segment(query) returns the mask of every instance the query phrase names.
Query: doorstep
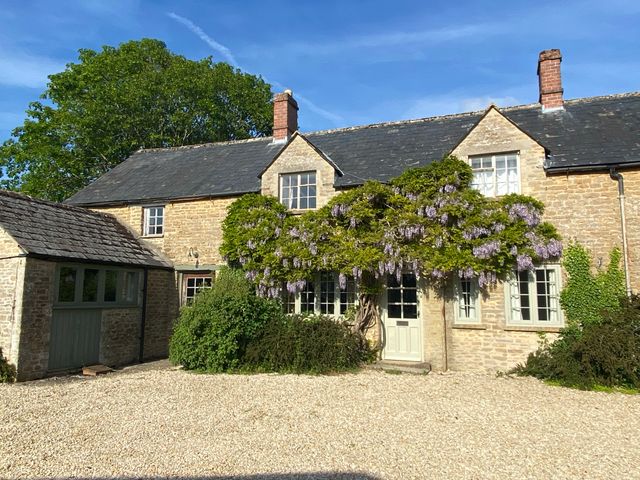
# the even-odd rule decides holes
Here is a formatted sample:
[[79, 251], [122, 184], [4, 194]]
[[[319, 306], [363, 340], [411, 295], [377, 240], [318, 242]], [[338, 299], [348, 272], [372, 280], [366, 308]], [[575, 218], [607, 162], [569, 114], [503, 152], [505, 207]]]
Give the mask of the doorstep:
[[391, 360], [380, 360], [374, 363], [365, 365], [366, 368], [377, 370], [391, 371], [416, 374], [426, 374], [431, 371], [431, 367], [430, 363], [424, 362], [399, 361]]

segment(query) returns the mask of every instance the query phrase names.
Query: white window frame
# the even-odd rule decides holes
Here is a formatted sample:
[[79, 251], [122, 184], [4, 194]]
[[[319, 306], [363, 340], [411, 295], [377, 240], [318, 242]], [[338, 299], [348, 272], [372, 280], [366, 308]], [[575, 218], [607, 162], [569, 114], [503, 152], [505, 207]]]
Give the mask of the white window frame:
[[[289, 209], [294, 210], [312, 210], [317, 208], [317, 171], [303, 171], [305, 172], [285, 173], [280, 174], [279, 179], [279, 197], [282, 204]], [[313, 183], [307, 178], [307, 183], [302, 184], [302, 177], [306, 175], [313, 175]], [[301, 196], [301, 188], [307, 188], [307, 196]], [[300, 206], [302, 198], [306, 200], [307, 206], [305, 207]], [[309, 191], [310, 187], [314, 189], [314, 194], [310, 196]], [[285, 186], [285, 179], [289, 179], [289, 185]], [[291, 185], [291, 180], [295, 180], [295, 185]], [[288, 193], [285, 197], [285, 188]], [[309, 205], [313, 202], [313, 206]]]
[[[319, 314], [330, 316], [337, 318], [343, 317], [349, 307], [353, 305], [357, 305], [357, 290], [355, 282], [352, 278], [348, 278], [347, 283], [347, 287], [344, 291], [340, 289], [338, 274], [333, 272], [317, 272], [311, 282], [313, 285], [313, 312], [302, 311], [302, 291], [292, 295], [283, 289], [283, 300], [285, 308], [285, 312], [292, 314], [311, 313], [321, 315]], [[334, 294], [333, 309], [335, 313], [322, 313], [323, 308], [321, 303], [322, 289], [322, 275], [333, 274]], [[353, 294], [353, 302], [348, 301], [348, 294]], [[343, 295], [347, 295], [347, 302], [342, 302]], [[343, 303], [346, 307], [342, 313], [341, 310]]]
[[[397, 320], [416, 320], [420, 318], [421, 313], [420, 311], [421, 307], [420, 303], [421, 289], [420, 278], [418, 275], [411, 272], [406, 271], [402, 273], [403, 277], [398, 283], [396, 276], [389, 274], [386, 279], [384, 301], [383, 307], [386, 312], [387, 317]], [[416, 302], [405, 301], [404, 296], [404, 292], [408, 290], [415, 290], [416, 294]], [[397, 290], [400, 294], [400, 301], [396, 302], [389, 302], [389, 290]], [[406, 286], [404, 280], [404, 275], [413, 275], [415, 278], [416, 286], [414, 287]], [[389, 307], [390, 305], [399, 306], [401, 312], [399, 317], [394, 317], [390, 316]], [[410, 306], [415, 307], [416, 313], [416, 317], [410, 316], [405, 317], [405, 307]], [[399, 286], [395, 287], [390, 286], [390, 280], [392, 280], [399, 284]]]
[[[494, 197], [512, 193], [521, 193], [521, 178], [520, 157], [519, 152], [508, 152], [468, 156], [468, 164], [472, 167], [474, 178], [472, 181], [472, 187], [484, 194], [485, 196]], [[496, 164], [496, 159], [499, 157], [508, 157], [514, 155], [516, 163], [517, 186], [514, 192], [510, 191], [503, 194], [498, 194], [498, 180]], [[485, 192], [478, 187], [480, 186], [475, 184], [475, 173], [486, 172], [490, 171], [492, 175], [492, 187], [491, 192]], [[473, 160], [484, 160], [489, 158], [491, 161], [491, 167], [473, 168]], [[507, 189], [509, 189], [508, 172], [508, 163], [509, 158], [505, 158], [507, 173]]]
[[[462, 279], [456, 276], [454, 287], [454, 301], [455, 317], [454, 315], [455, 324], [465, 325], [465, 324], [481, 324], [481, 317], [479, 296], [479, 287], [477, 283], [477, 279]], [[469, 304], [468, 308], [463, 305], [463, 286], [463, 282], [467, 284], [470, 290], [469, 299]]]
[[[562, 289], [562, 278], [560, 265], [556, 264], [545, 264], [536, 267], [533, 271], [526, 271], [528, 278], [528, 294], [529, 300], [530, 320], [526, 320], [522, 319], [521, 310], [521, 296], [519, 288], [518, 274], [524, 272], [515, 272], [510, 275], [505, 283], [505, 294], [506, 322], [507, 326], [550, 327], [556, 328], [564, 326], [564, 319], [562, 309], [560, 305], [560, 293]], [[554, 271], [555, 281], [550, 285], [551, 289], [547, 295], [547, 301], [550, 306], [549, 313], [555, 312], [555, 318], [544, 320], [539, 320], [539, 309], [537, 289], [536, 272], [541, 271]]]
[[[213, 282], [216, 280], [213, 272], [210, 273], [184, 273], [182, 276], [182, 305], [187, 305], [192, 303], [193, 299], [203, 290], [212, 288]], [[190, 288], [193, 288], [195, 292], [191, 297], [188, 293]], [[194, 287], [189, 287], [189, 280], [194, 280]], [[197, 280], [201, 280], [201, 285], [197, 285]], [[209, 285], [206, 284], [206, 280], [209, 280]]]
[[[165, 205], [149, 205], [143, 207], [143, 236], [148, 237], [160, 237], [164, 235], [165, 227]], [[154, 225], [150, 225], [150, 221], [153, 217], [154, 221]], [[161, 223], [159, 226], [157, 219], [161, 219]], [[160, 208], [161, 215], [156, 214]], [[150, 215], [154, 209], [154, 215]]]

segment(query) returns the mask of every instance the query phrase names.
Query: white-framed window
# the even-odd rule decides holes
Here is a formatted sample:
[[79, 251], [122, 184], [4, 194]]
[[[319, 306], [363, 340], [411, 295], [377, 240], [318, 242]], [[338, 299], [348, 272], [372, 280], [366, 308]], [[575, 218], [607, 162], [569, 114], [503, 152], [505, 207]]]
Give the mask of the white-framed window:
[[457, 278], [454, 289], [455, 295], [455, 322], [458, 324], [475, 324], [480, 323], [479, 300], [477, 280], [473, 279], [467, 279]]
[[388, 275], [387, 280], [387, 317], [395, 319], [418, 319], [418, 286], [416, 274], [410, 273], [403, 273], [399, 282], [395, 275]]
[[143, 227], [143, 236], [159, 236], [164, 234], [164, 206], [148, 206], [143, 209], [144, 214]]
[[338, 274], [331, 272], [320, 272], [315, 275], [313, 281], [307, 281], [303, 290], [297, 294], [293, 294], [284, 290], [282, 301], [285, 312], [290, 314], [299, 313], [312, 313], [333, 316], [337, 316], [344, 315], [348, 308], [356, 304], [357, 298], [355, 281], [351, 278], [347, 279], [345, 290], [340, 290]]
[[58, 267], [56, 282], [56, 291], [55, 304], [59, 306], [100, 306], [104, 307], [126, 305], [137, 305], [139, 301], [141, 272], [114, 267], [63, 264]]
[[316, 209], [316, 172], [299, 172], [301, 173], [283, 174], [280, 175], [280, 202], [288, 208], [296, 210], [312, 209]]
[[559, 265], [542, 265], [531, 271], [514, 272], [509, 280], [506, 287], [507, 324], [525, 326], [548, 326], [557, 327], [563, 325], [563, 318], [559, 298], [561, 287], [561, 274]]
[[203, 290], [211, 288], [213, 283], [213, 275], [206, 273], [208, 274], [183, 274], [183, 293], [182, 300], [183, 304], [191, 304], [197, 295], [199, 293]]
[[513, 152], [500, 154], [468, 157], [474, 174], [472, 186], [486, 196], [497, 196], [520, 192], [520, 178], [518, 153]]

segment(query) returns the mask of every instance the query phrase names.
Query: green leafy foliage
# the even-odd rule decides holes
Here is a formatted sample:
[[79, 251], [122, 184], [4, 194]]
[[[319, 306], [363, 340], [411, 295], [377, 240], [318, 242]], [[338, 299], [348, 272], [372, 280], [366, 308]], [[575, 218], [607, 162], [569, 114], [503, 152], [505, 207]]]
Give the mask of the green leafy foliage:
[[621, 254], [617, 247], [611, 251], [607, 268], [595, 270], [592, 266], [592, 259], [586, 248], [578, 243], [573, 243], [566, 248], [563, 258], [563, 265], [569, 277], [566, 286], [561, 293], [560, 302], [569, 325], [582, 326], [601, 322], [603, 311], [614, 311], [619, 308], [620, 300], [625, 295], [625, 282], [624, 273], [620, 266]]
[[0, 163], [7, 178], [1, 181], [3, 188], [16, 189], [35, 196], [59, 201], [69, 196], [122, 161], [139, 148], [176, 146], [216, 141], [241, 139], [271, 134], [272, 123], [271, 88], [261, 78], [244, 73], [225, 63], [216, 63], [210, 58], [194, 61], [170, 52], [162, 41], [149, 39], [124, 43], [116, 47], [106, 46], [100, 51], [80, 49], [78, 63], [70, 63], [63, 72], [50, 75], [48, 86], [41, 99], [30, 104], [24, 124], [16, 128], [0, 149]]
[[182, 309], [170, 342], [170, 359], [173, 363], [183, 365], [185, 369], [212, 372], [222, 372], [239, 368], [247, 345], [261, 334], [266, 325], [277, 320], [283, 316], [280, 305], [276, 302], [255, 296], [253, 287], [244, 277], [243, 273], [237, 270], [224, 269], [219, 272], [211, 289], [201, 292], [192, 304]]
[[7, 359], [3, 355], [1, 347], [0, 350], [0, 383], [10, 383], [15, 382], [16, 378], [16, 370], [15, 366], [9, 363]]
[[356, 368], [363, 362], [371, 359], [372, 354], [368, 344], [360, 335], [351, 331], [349, 327], [328, 317], [311, 315], [312, 316], [288, 316], [268, 324], [263, 334], [251, 342], [247, 348], [243, 370], [288, 373], [324, 373], [350, 370]]
[[274, 199], [253, 194], [242, 197], [233, 204], [223, 225], [222, 253], [229, 261], [239, 264], [264, 296], [279, 297], [283, 285], [292, 293], [300, 290], [315, 271], [333, 271], [355, 279], [360, 293], [376, 293], [387, 275], [398, 275], [403, 271], [409, 270], [431, 279], [434, 283], [443, 282], [454, 273], [468, 279], [475, 276], [481, 287], [486, 287], [515, 268], [522, 270], [533, 268], [534, 263], [560, 257], [562, 249], [557, 232], [552, 225], [542, 222], [543, 205], [531, 197], [513, 194], [497, 198], [487, 198], [471, 187], [472, 171], [468, 164], [450, 155], [425, 167], [408, 170], [388, 184], [371, 181], [338, 194], [324, 208], [293, 216]]
[[595, 386], [640, 388], [640, 298], [624, 299], [620, 308], [605, 312], [599, 321], [584, 323], [582, 328], [573, 326], [563, 330], [558, 340], [553, 343], [544, 341], [537, 351], [529, 355], [525, 364], [518, 365], [512, 372], [521, 375], [528, 375], [552, 381], [562, 385], [592, 390]]

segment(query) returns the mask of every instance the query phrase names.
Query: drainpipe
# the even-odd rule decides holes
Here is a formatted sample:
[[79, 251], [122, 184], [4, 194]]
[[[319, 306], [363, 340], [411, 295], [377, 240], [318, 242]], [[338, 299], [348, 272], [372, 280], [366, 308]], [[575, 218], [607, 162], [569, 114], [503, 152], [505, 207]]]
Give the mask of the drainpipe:
[[148, 268], [145, 268], [143, 275], [143, 294], [142, 307], [140, 327], [140, 334], [139, 357], [139, 363], [142, 363], [144, 358], [144, 352], [145, 330], [146, 320], [147, 298], [148, 276]]
[[618, 196], [620, 208], [621, 220], [621, 226], [623, 246], [623, 255], [625, 278], [627, 296], [631, 296], [632, 292], [631, 288], [629, 266], [628, 245], [626, 228], [625, 205], [624, 182], [623, 176], [612, 167], [610, 170], [610, 178], [618, 182]]

